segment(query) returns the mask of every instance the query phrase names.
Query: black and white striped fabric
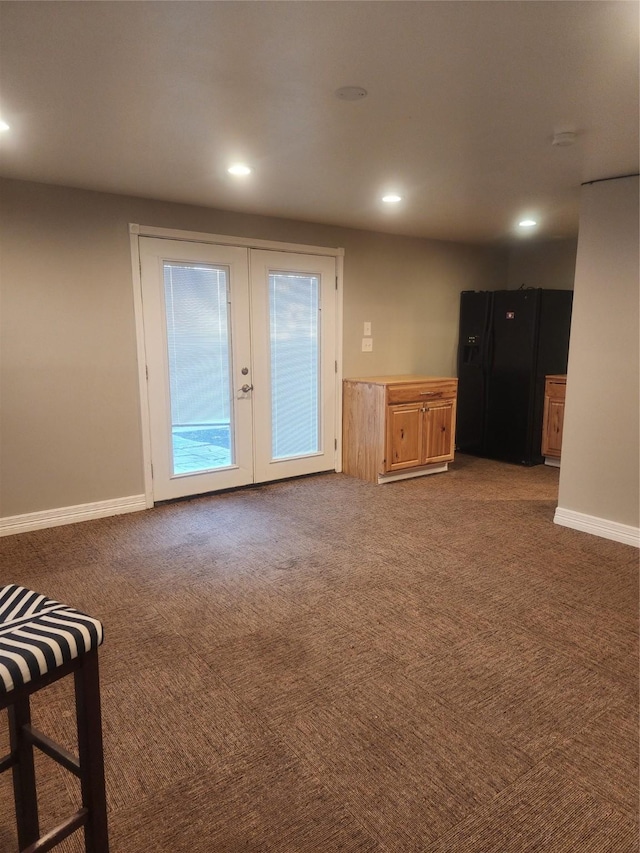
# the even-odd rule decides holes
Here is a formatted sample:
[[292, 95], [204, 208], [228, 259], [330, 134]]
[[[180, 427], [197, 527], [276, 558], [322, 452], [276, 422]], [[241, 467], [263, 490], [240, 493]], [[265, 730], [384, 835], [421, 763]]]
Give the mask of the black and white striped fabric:
[[0, 696], [5, 695], [18, 688], [51, 672], [62, 665], [99, 646], [103, 640], [103, 627], [99, 621], [74, 609], [21, 586], [9, 585], [0, 588]]

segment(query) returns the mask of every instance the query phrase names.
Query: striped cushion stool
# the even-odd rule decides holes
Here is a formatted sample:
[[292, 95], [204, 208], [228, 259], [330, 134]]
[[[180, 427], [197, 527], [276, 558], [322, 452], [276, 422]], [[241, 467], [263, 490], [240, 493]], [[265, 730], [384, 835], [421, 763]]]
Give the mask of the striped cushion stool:
[[[108, 843], [98, 668], [98, 648], [103, 639], [103, 629], [99, 621], [37, 593], [16, 585], [0, 586], [0, 710], [8, 708], [10, 753], [0, 760], [0, 773], [12, 768], [19, 850], [23, 853], [43, 853], [50, 850], [79, 828], [84, 827], [85, 853], [108, 853]], [[45, 835], [40, 836], [33, 749], [34, 745], [80, 779], [83, 805], [76, 813]], [[74, 673], [78, 746], [78, 758], [30, 725], [30, 695], [70, 673]]]

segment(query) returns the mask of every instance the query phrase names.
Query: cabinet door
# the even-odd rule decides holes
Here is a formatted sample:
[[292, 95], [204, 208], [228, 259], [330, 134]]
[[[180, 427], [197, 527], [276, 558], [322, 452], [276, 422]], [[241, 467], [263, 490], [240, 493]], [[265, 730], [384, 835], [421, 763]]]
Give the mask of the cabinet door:
[[387, 410], [387, 438], [385, 471], [389, 472], [417, 466], [422, 464], [423, 437], [423, 408], [421, 403], [389, 406]]
[[542, 451], [543, 456], [560, 458], [561, 452], [564, 412], [564, 400], [555, 400], [548, 397], [545, 400], [545, 409]]
[[454, 404], [451, 400], [438, 405], [431, 404], [425, 408], [424, 415], [423, 437], [424, 439], [422, 464], [452, 460], [454, 456]]

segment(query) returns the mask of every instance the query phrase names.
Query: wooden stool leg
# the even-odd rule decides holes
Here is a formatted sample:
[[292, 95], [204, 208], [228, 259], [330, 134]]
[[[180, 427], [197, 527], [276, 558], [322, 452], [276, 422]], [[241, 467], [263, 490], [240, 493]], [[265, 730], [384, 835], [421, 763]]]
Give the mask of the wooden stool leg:
[[17, 760], [12, 769], [18, 841], [20, 850], [24, 849], [39, 839], [39, 824], [33, 746], [24, 736], [23, 726], [27, 726], [31, 723], [29, 696], [17, 697], [15, 702], [8, 706], [10, 745], [11, 751], [16, 754]]
[[85, 829], [85, 845], [86, 853], [109, 853], [108, 835], [100, 700], [98, 658], [97, 649], [84, 656], [82, 665], [75, 673], [76, 708], [78, 729], [78, 748], [81, 773], [81, 785], [83, 806], [88, 807], [88, 819]]

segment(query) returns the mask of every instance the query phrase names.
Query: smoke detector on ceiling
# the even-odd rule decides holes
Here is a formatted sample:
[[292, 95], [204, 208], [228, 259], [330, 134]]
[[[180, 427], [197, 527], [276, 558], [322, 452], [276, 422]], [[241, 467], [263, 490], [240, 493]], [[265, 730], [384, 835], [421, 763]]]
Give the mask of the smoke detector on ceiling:
[[355, 101], [365, 99], [368, 93], [366, 89], [356, 86], [346, 86], [340, 88], [335, 91], [335, 95], [339, 99], [347, 101]]
[[572, 145], [576, 142], [577, 134], [573, 131], [556, 131], [553, 136], [552, 141], [552, 145], [560, 147], [567, 147]]

